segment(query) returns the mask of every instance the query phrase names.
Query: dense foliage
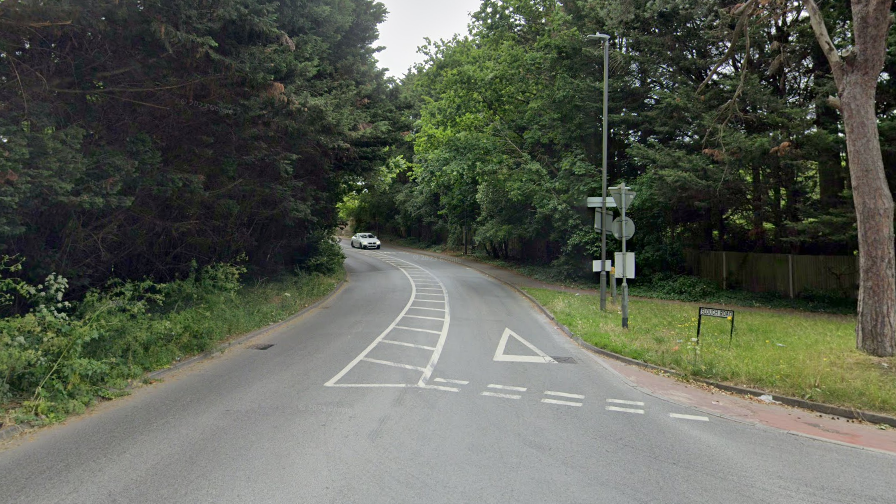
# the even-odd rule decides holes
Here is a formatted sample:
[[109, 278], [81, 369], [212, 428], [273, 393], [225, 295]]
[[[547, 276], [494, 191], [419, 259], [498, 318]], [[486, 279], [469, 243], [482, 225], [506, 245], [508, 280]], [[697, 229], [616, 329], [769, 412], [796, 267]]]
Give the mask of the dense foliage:
[[[603, 56], [601, 44], [584, 40], [586, 33], [610, 33], [609, 129], [609, 184], [625, 181], [639, 193], [630, 212], [638, 227], [632, 245], [639, 253], [639, 272], [666, 271], [679, 267], [682, 248], [851, 255], [858, 248], [841, 119], [827, 98], [836, 93], [828, 64], [797, 0], [759, 2], [756, 11], [741, 24], [736, 2], [692, 0], [484, 0], [467, 36], [427, 46], [427, 62], [404, 81], [402, 92], [420, 105], [403, 109], [413, 124], [401, 162], [394, 173], [377, 175], [360, 191], [350, 216], [404, 236], [459, 243], [465, 226], [471, 227], [477, 243], [493, 255], [541, 262], [560, 261], [576, 271], [588, 271], [579, 259], [600, 249], [581, 206], [585, 196], [599, 195]], [[878, 108], [884, 156], [891, 187], [896, 187], [896, 85], [891, 77], [896, 71], [896, 62], [891, 54], [879, 85]], [[832, 37], [841, 43], [850, 36], [848, 6], [827, 2], [823, 8]]]
[[142, 1], [64, 0], [49, 2], [5, 0], [0, 7], [0, 254], [27, 258], [22, 277], [36, 284], [54, 272], [70, 280], [75, 291], [102, 284], [110, 277], [165, 280], [186, 276], [194, 268], [246, 254], [250, 265], [274, 269], [303, 265], [319, 270], [328, 259], [314, 256], [333, 247], [324, 242], [337, 221], [336, 206], [348, 177], [359, 177], [381, 164], [385, 145], [391, 143], [389, 84], [374, 58], [377, 26], [385, 17], [383, 4], [369, 0], [224, 0]]

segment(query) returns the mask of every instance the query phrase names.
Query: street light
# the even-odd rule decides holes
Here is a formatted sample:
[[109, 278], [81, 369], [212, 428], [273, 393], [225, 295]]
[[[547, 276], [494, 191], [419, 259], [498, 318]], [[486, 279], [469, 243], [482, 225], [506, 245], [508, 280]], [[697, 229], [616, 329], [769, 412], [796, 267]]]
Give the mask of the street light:
[[606, 292], [607, 288], [606, 255], [606, 227], [604, 220], [607, 210], [606, 206], [607, 196], [607, 140], [608, 136], [607, 129], [608, 89], [608, 49], [609, 35], [600, 33], [585, 36], [586, 40], [603, 40], [604, 46], [604, 63], [603, 68], [604, 72], [603, 87], [603, 134], [602, 157], [602, 197], [603, 201], [601, 211], [601, 258], [600, 289], [600, 309], [606, 312]]

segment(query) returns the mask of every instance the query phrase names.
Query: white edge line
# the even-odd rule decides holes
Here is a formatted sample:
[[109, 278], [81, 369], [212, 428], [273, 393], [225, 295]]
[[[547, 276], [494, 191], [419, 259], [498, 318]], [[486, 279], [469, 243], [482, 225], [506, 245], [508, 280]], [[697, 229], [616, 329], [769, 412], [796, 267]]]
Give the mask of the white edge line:
[[481, 393], [482, 396], [486, 396], [502, 398], [511, 399], [520, 399], [521, 397], [520, 395], [508, 394], [496, 393], [485, 391]]
[[611, 406], [605, 406], [606, 410], [613, 411], [638, 414], [644, 414], [644, 410], [638, 409], [623, 408]]
[[490, 384], [486, 386], [489, 388], [515, 391], [524, 392], [528, 389], [524, 387], [510, 386], [495, 384]]
[[709, 421], [709, 418], [704, 416], [687, 415], [683, 414], [670, 413], [669, 416], [673, 418], [690, 420], [703, 421]]
[[581, 407], [582, 403], [566, 401], [550, 399], [542, 399], [541, 402], [544, 403], [570, 406]]
[[545, 391], [544, 394], [547, 395], [562, 397], [569, 398], [580, 399], [584, 399], [585, 397], [584, 395], [568, 393], [551, 391]]

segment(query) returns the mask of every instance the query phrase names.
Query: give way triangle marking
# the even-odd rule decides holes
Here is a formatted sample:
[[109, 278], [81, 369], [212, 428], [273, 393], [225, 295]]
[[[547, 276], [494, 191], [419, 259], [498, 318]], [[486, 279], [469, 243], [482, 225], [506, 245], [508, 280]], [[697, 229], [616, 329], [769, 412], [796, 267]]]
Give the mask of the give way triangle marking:
[[[557, 361], [543, 352], [533, 345], [508, 328], [506, 328], [499, 343], [494, 356], [494, 361], [503, 362], [518, 362], [541, 363], [556, 363]], [[506, 354], [505, 351], [508, 340], [510, 335], [538, 355], [524, 355]]]

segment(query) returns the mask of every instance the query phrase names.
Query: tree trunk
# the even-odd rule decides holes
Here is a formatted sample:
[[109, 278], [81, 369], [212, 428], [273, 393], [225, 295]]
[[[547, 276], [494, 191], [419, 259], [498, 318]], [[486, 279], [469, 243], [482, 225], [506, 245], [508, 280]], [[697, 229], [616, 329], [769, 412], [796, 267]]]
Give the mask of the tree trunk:
[[860, 281], [856, 335], [858, 348], [876, 356], [893, 356], [896, 352], [896, 254], [894, 250], [894, 202], [886, 179], [879, 139], [878, 122], [875, 110], [875, 95], [878, 79], [883, 68], [887, 36], [891, 19], [892, 0], [852, 0], [853, 33], [854, 47], [842, 59], [829, 36], [821, 14], [814, 0], [804, 0], [815, 35], [830, 64], [837, 85], [841, 111], [844, 123], [851, 182], [857, 217], [860, 267]]
[[[896, 351], [894, 336], [896, 332], [896, 258], [894, 254], [894, 202], [886, 180], [880, 147], [874, 96], [875, 87], [852, 85], [847, 82], [846, 90], [841, 95], [841, 105], [846, 133], [847, 149], [849, 156], [850, 172], [858, 225], [860, 280], [856, 334], [858, 348], [877, 356], [892, 356]], [[850, 75], [847, 80], [861, 78]]]

